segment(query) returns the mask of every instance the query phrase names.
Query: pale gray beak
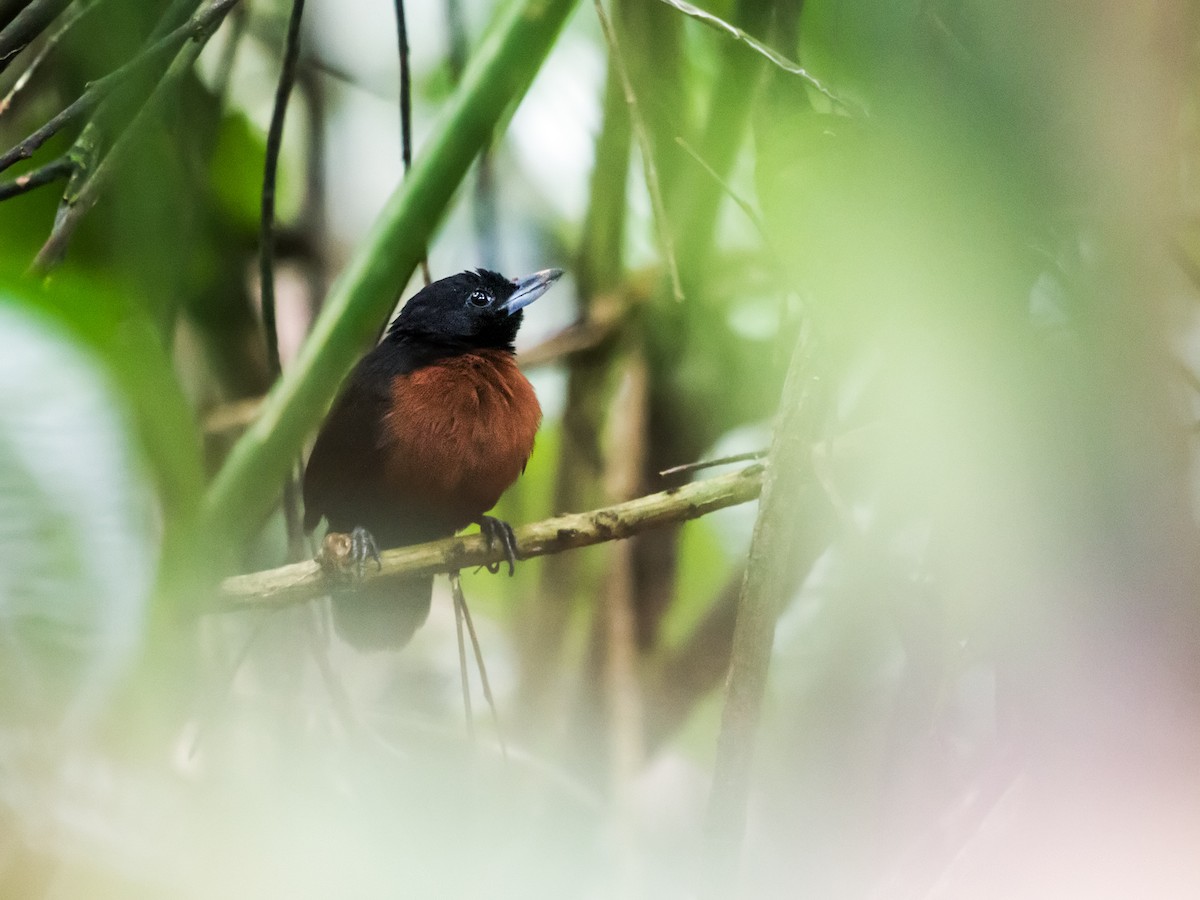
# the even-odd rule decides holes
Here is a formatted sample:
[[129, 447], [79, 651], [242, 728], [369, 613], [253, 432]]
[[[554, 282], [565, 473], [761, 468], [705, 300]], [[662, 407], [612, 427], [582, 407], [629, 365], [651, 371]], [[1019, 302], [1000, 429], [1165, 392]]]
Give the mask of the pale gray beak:
[[505, 312], [510, 315], [530, 304], [537, 299], [549, 289], [555, 281], [563, 275], [563, 270], [554, 268], [539, 271], [516, 280], [516, 290], [502, 307]]

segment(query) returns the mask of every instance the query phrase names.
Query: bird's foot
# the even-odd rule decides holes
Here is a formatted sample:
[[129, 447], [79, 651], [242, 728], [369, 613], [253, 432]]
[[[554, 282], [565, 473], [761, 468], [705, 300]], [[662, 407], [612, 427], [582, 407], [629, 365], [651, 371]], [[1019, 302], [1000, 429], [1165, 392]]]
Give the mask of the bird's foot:
[[[515, 536], [511, 525], [500, 519], [486, 515], [480, 517], [478, 521], [482, 534], [485, 538], [489, 551], [493, 549], [498, 542], [503, 549], [505, 558], [508, 565], [510, 578], [515, 573], [515, 562], [518, 557]], [[493, 574], [498, 573], [501, 565], [498, 561], [486, 565], [487, 570]]]
[[349, 534], [338, 532], [330, 532], [326, 534], [317, 560], [325, 571], [331, 574], [346, 576], [352, 572], [360, 582], [363, 578], [367, 561], [373, 559], [377, 570], [381, 570], [381, 557], [376, 543], [370, 532], [365, 528], [357, 525]]
[[382, 568], [380, 553], [373, 535], [365, 528], [357, 525], [351, 532], [351, 556], [356, 568], [356, 575], [361, 580], [363, 576], [366, 563], [368, 559], [374, 561], [378, 573]]

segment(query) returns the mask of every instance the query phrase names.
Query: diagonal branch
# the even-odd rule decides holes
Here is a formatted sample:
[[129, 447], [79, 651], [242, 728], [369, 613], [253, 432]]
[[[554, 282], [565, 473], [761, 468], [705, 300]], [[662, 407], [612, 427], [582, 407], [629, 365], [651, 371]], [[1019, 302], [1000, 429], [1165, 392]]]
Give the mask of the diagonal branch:
[[801, 66], [739, 28], [711, 13], [683, 0], [661, 0], [680, 12], [705, 24], [748, 46], [783, 71], [800, 77], [833, 102], [845, 108], [848, 104], [821, 81]]
[[300, 42], [300, 30], [305, 0], [293, 0], [284, 47], [282, 64], [267, 136], [260, 214], [260, 285], [267, 358], [271, 376], [278, 377], [281, 371], [276, 320], [276, 301], [274, 264], [277, 172], [288, 105], [295, 79]]
[[60, 131], [92, 113], [112, 91], [136, 74], [156, 66], [164, 66], [189, 40], [203, 44], [238, 0], [214, 0], [209, 5], [186, 22], [159, 39], [123, 66], [89, 84], [83, 94], [29, 136], [0, 156], [0, 171], [30, 156], [48, 140]]
[[82, 18], [97, 6], [97, 2], [78, 2], [68, 12], [55, 32], [49, 36], [28, 66], [20, 75], [0, 101], [0, 116], [4, 115], [18, 94], [22, 91], [45, 60], [54, 50], [68, 31]]
[[11, 22], [0, 31], [0, 72], [4, 71], [13, 59], [44, 31], [69, 4], [71, 0], [36, 0], [21, 11]]
[[[179, 35], [179, 51], [121, 135], [94, 169], [75, 160], [76, 167], [54, 218], [54, 226], [30, 268], [43, 274], [61, 261], [72, 235], [96, 201], [133, 143], [172, 96], [176, 87], [192, 68], [208, 40], [239, 0], [212, 0], [211, 4], [164, 37], [142, 55], [141, 60], [155, 52], [155, 48], [174, 47], [173, 38]], [[87, 154], [86, 129], [68, 154]], [[135, 60], [107, 78], [112, 78], [134, 64]]]
[[[71, 237], [87, 211], [94, 205], [112, 173], [141, 131], [163, 107], [185, 75], [190, 72], [204, 45], [239, 0], [213, 0], [210, 4], [158, 42], [139, 58], [143, 60], [163, 47], [175, 47], [178, 52], [133, 119], [93, 171], [83, 171], [86, 167], [77, 166], [72, 179], [80, 178], [81, 186], [70, 185], [59, 207], [51, 233], [32, 264], [32, 271], [44, 273], [61, 260]], [[112, 78], [135, 64], [136, 60], [105, 78]], [[77, 141], [75, 151], [83, 141]]]
[[23, 9], [30, 5], [31, 0], [0, 0], [0, 30], [7, 27], [17, 15], [21, 13]]
[[70, 126], [95, 110], [114, 84], [113, 80], [122, 70], [118, 70], [104, 78], [92, 83], [82, 95], [23, 140], [0, 156], [0, 172], [18, 162], [28, 158], [49, 139], [63, 129]]
[[12, 180], [0, 184], [0, 200], [4, 200], [30, 191], [60, 179], [67, 178], [73, 170], [73, 164], [67, 157], [62, 157], [33, 171], [24, 173]]
[[[530, 558], [624, 538], [671, 523], [697, 518], [722, 508], [748, 502], [758, 496], [762, 484], [763, 466], [755, 465], [736, 473], [696, 482], [677, 488], [588, 512], [555, 517], [515, 529], [519, 558]], [[230, 577], [223, 582], [213, 611], [281, 606], [313, 599], [329, 593], [332, 582], [318, 562], [308, 561], [266, 571]], [[363, 581], [388, 580], [440, 573], [502, 561], [505, 557], [501, 548], [490, 549], [482, 535], [471, 534], [383, 552], [379, 572], [365, 571]]]

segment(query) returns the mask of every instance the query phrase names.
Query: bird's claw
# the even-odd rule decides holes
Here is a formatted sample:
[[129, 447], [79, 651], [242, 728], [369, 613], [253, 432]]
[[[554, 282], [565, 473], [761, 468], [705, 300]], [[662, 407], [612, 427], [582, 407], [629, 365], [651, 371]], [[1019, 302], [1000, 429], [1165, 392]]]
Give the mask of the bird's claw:
[[382, 568], [380, 554], [376, 543], [370, 531], [358, 525], [349, 534], [334, 532], [327, 533], [323, 541], [321, 551], [316, 559], [329, 574], [347, 578], [352, 571], [360, 582], [364, 576], [367, 560], [374, 560], [378, 572]]
[[351, 558], [355, 564], [356, 574], [359, 580], [363, 578], [366, 561], [369, 559], [374, 561], [378, 573], [382, 568], [380, 552], [373, 536], [367, 529], [361, 526], [356, 526], [351, 533]]
[[[518, 557], [515, 535], [511, 526], [503, 520], [490, 516], [481, 516], [478, 523], [490, 552], [498, 541], [504, 550], [505, 561], [508, 565], [510, 578], [515, 572], [515, 562]], [[495, 574], [499, 572], [501, 563], [493, 562], [484, 566], [490, 573]]]

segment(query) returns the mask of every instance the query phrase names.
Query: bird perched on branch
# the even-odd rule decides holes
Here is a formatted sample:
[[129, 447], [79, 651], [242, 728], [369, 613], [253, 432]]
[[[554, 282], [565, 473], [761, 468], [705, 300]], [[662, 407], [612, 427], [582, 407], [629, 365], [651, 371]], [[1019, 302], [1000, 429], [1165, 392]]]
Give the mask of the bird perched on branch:
[[[350, 556], [360, 575], [365, 561], [378, 558], [377, 546], [393, 547], [447, 537], [474, 521], [490, 542], [503, 544], [511, 573], [516, 548], [509, 525], [485, 514], [525, 469], [542, 414], [532, 386], [516, 366], [514, 342], [523, 317], [522, 309], [543, 294], [563, 273], [551, 268], [514, 281], [488, 270], [468, 271], [431, 283], [409, 300], [380, 343], [363, 358], [348, 377], [318, 435], [304, 475], [305, 529], [312, 530], [324, 516], [331, 534], [348, 535]], [[367, 585], [333, 594], [334, 623], [340, 636], [361, 649], [399, 648], [428, 617], [433, 578], [425, 577], [398, 585]]]

